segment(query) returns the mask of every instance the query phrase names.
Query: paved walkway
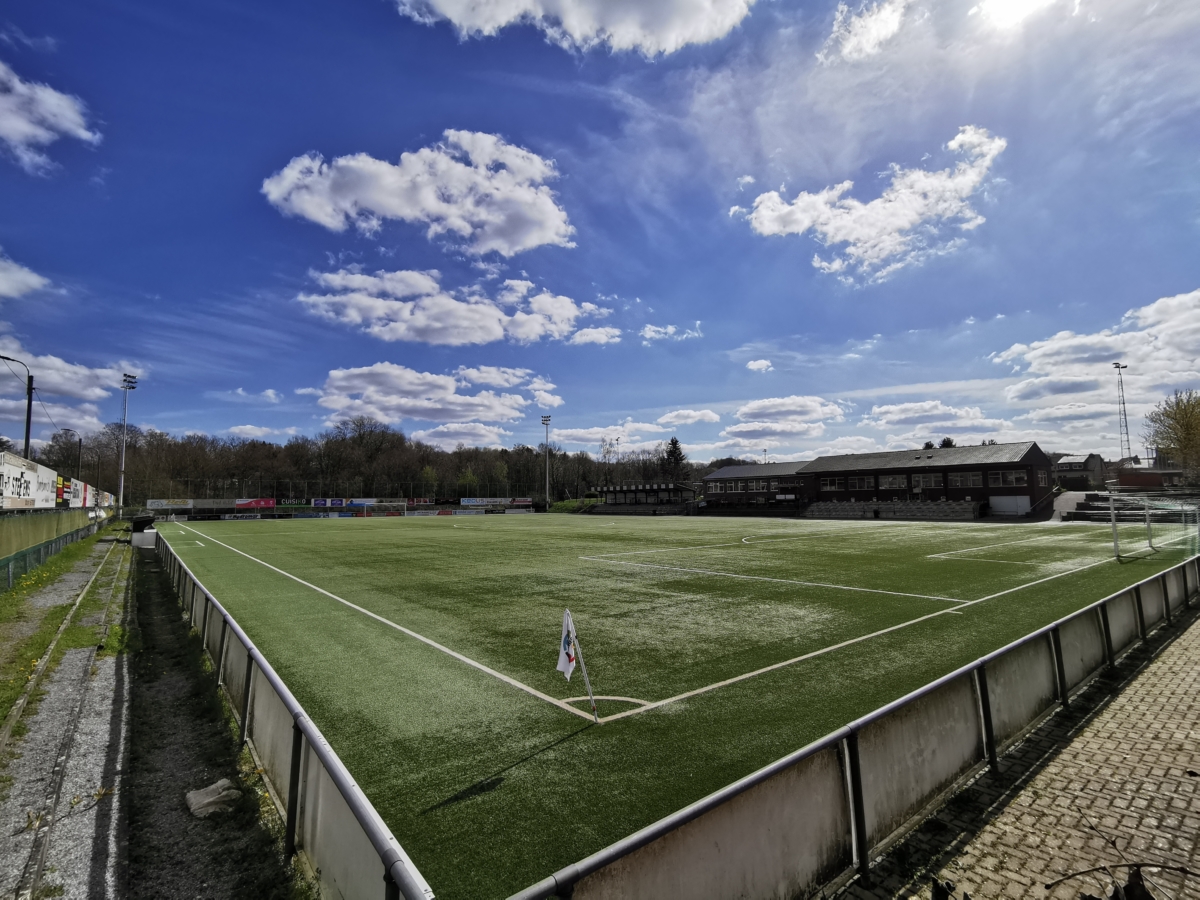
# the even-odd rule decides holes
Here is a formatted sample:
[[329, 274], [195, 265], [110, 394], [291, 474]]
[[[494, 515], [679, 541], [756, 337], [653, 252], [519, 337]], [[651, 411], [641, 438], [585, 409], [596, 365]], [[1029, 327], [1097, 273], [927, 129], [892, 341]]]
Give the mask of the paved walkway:
[[[1151, 651], [1134, 650], [1114, 673], [1101, 678], [1001, 761], [1001, 775], [984, 774], [873, 866], [869, 883], [854, 882], [841, 893], [848, 898], [931, 897], [931, 878], [955, 883], [954, 898], [966, 891], [974, 898], [1079, 898], [1082, 892], [1107, 898], [1114, 880], [1103, 872], [1077, 877], [1047, 891], [1044, 884], [1086, 868], [1132, 862], [1158, 862], [1200, 871], [1200, 620], [1192, 610], [1181, 625], [1159, 629], [1151, 638]], [[1200, 877], [1145, 869], [1147, 884], [1155, 898], [1200, 898]], [[1128, 868], [1110, 869], [1124, 885]]]

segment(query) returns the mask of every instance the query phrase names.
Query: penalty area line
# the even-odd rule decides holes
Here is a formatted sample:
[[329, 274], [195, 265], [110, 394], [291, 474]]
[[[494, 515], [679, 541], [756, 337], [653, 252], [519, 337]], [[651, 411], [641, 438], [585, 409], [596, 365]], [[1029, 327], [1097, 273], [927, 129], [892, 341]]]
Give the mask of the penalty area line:
[[398, 624], [296, 576], [188, 526], [183, 527], [219, 545], [344, 605], [366, 616], [392, 628], [501, 681], [555, 706], [592, 722], [592, 716], [515, 679], [474, 660], [412, 630]]

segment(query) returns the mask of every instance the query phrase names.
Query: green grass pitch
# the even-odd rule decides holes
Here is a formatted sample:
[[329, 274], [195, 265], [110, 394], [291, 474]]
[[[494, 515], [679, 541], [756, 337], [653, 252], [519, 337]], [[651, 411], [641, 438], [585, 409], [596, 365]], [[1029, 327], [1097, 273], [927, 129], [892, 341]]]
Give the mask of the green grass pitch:
[[[503, 897], [967, 662], [1196, 552], [1194, 536], [1151, 552], [1137, 527], [1125, 528], [1124, 552], [1141, 539], [1142, 553], [1114, 562], [1109, 529], [1090, 525], [862, 522], [539, 515], [160, 523], [160, 532], [257, 643], [325, 734], [441, 898]], [[568, 684], [555, 668], [563, 607], [572, 609], [595, 693], [610, 698], [599, 702], [602, 725], [553, 702], [586, 696], [579, 670]], [[409, 631], [398, 630], [261, 564], [268, 563]]]

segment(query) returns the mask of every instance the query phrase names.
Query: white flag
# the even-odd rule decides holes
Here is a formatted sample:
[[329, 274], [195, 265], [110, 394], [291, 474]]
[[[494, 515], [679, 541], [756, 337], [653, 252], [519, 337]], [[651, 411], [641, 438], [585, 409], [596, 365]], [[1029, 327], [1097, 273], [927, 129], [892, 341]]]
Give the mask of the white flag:
[[564, 611], [561, 640], [560, 641], [560, 652], [556, 669], [563, 673], [568, 681], [576, 665], [575, 630], [569, 609]]

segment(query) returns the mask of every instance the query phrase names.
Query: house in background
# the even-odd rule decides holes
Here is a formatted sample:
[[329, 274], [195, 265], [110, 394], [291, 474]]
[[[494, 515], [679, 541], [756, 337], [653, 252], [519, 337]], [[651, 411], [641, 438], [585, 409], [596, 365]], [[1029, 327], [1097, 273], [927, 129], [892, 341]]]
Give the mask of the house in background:
[[1089, 453], [1072, 455], [1051, 454], [1052, 464], [1052, 475], [1054, 483], [1066, 490], [1082, 491], [1103, 489], [1107, 472], [1106, 464], [1099, 454]]

